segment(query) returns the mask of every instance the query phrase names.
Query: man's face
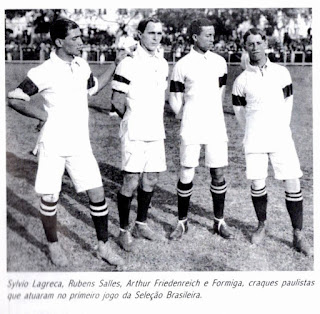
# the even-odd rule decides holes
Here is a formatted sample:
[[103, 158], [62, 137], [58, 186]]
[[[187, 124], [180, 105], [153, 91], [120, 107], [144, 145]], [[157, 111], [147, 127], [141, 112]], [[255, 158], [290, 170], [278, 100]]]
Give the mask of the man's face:
[[266, 41], [262, 39], [261, 35], [260, 34], [254, 35], [252, 34], [248, 36], [246, 41], [245, 48], [249, 55], [250, 59], [251, 62], [259, 64], [260, 63], [264, 63], [266, 58], [265, 53], [266, 45]]
[[152, 53], [156, 50], [159, 45], [162, 38], [162, 24], [160, 23], [149, 22], [146, 27], [144, 32], [140, 34], [140, 42], [141, 46], [145, 48], [148, 52]]
[[194, 34], [193, 36], [195, 48], [198, 48], [200, 51], [205, 52], [213, 48], [214, 36], [215, 33], [214, 28], [213, 26], [202, 26], [201, 30], [202, 29], [200, 34], [198, 35]]
[[81, 32], [79, 28], [75, 28], [77, 29], [73, 29], [69, 30], [67, 37], [64, 39], [60, 39], [61, 41], [61, 48], [67, 56], [79, 56], [83, 47], [83, 42], [81, 36]]

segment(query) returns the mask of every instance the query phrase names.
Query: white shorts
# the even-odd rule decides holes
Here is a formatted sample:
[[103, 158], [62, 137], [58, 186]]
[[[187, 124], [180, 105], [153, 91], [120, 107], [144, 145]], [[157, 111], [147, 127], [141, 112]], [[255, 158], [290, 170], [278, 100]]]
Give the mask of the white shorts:
[[275, 179], [282, 180], [296, 179], [302, 177], [303, 174], [300, 168], [300, 164], [294, 145], [282, 151], [270, 153], [250, 153], [246, 154], [246, 175], [249, 180], [253, 180], [266, 179], [268, 176], [268, 169], [269, 157], [271, 162], [274, 172]]
[[61, 189], [62, 179], [65, 169], [66, 169], [78, 193], [102, 186], [102, 181], [100, 171], [96, 160], [94, 156], [90, 151], [80, 155], [74, 156], [63, 157], [55, 155], [47, 154], [41, 144], [39, 147], [38, 168], [35, 186], [35, 191], [40, 194], [54, 194], [59, 193]]
[[[205, 147], [205, 166], [212, 168], [218, 168], [223, 167], [228, 165], [228, 142], [218, 142], [220, 143], [208, 144], [203, 144]], [[197, 167], [199, 164], [200, 152], [202, 144], [185, 144], [182, 142], [180, 146], [180, 162], [181, 166], [188, 167]]]
[[166, 162], [164, 140], [152, 141], [140, 141], [130, 140], [127, 134], [124, 134], [121, 138], [122, 169], [127, 172], [137, 173], [148, 172], [162, 172], [166, 170]]

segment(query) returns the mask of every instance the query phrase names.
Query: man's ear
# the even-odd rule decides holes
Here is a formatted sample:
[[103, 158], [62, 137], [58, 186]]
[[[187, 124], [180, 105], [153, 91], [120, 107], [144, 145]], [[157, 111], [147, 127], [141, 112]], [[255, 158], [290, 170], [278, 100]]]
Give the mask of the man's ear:
[[141, 39], [141, 35], [142, 35], [141, 31], [138, 31], [137, 34], [138, 39], [140, 40]]
[[55, 40], [55, 45], [60, 48], [61, 48], [63, 44], [62, 39], [58, 38]]
[[192, 37], [193, 41], [196, 42], [197, 42], [197, 39], [198, 35], [197, 34], [193, 34]]

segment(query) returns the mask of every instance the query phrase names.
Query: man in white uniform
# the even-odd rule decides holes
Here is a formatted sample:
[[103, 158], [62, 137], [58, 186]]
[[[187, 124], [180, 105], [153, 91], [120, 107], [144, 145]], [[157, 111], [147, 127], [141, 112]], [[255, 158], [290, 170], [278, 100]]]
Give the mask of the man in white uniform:
[[234, 111], [240, 124], [245, 130], [244, 145], [246, 161], [246, 168], [247, 178], [252, 181], [251, 194], [253, 203], [259, 223], [257, 230], [253, 233], [251, 241], [256, 245], [264, 239], [266, 228], [267, 193], [266, 186], [266, 179], [268, 175], [268, 162], [270, 158], [275, 174], [275, 178], [284, 181], [286, 206], [291, 219], [293, 230], [293, 245], [296, 250], [307, 255], [311, 252], [302, 234], [303, 206], [303, 201], [299, 178], [302, 176], [300, 165], [291, 133], [290, 124], [293, 101], [293, 93], [291, 77], [289, 71], [283, 66], [270, 62], [265, 53], [266, 45], [266, 37], [260, 30], [253, 28], [244, 34], [244, 45], [249, 55], [250, 61], [245, 71], [240, 74], [234, 82], [232, 94]]
[[[36, 192], [41, 195], [40, 208], [40, 215], [48, 242], [49, 254], [53, 263], [58, 266], [68, 266], [68, 260], [66, 254], [58, 242], [57, 229], [57, 207], [63, 174], [66, 168], [78, 193], [86, 191], [90, 201], [90, 211], [95, 227], [98, 240], [98, 255], [111, 264], [118, 265], [123, 264], [123, 260], [112, 250], [108, 241], [108, 207], [106, 202], [99, 168], [91, 149], [88, 120], [89, 116], [88, 103], [88, 94], [93, 95], [102, 89], [110, 81], [116, 66], [112, 65], [98, 78], [94, 77], [87, 62], [79, 57], [83, 44], [79, 27], [76, 23], [70, 20], [61, 18], [53, 22], [50, 31], [51, 38], [56, 50], [50, 54], [50, 59], [29, 71], [25, 80], [14, 90], [8, 93], [8, 104], [14, 109], [27, 116], [45, 122], [38, 142], [39, 150], [38, 154], [39, 158], [35, 187]], [[44, 97], [44, 109], [29, 105], [30, 96], [39, 93]]]
[[120, 222], [120, 230], [119, 243], [122, 248], [129, 252], [135, 251], [131, 234], [129, 228], [129, 214], [134, 191], [138, 188], [137, 195], [138, 206], [136, 222], [132, 231], [133, 236], [154, 240], [159, 238], [155, 232], [151, 230], [147, 224], [147, 215], [153, 192], [154, 187], [158, 181], [159, 173], [166, 170], [166, 165], [164, 143], [165, 134], [163, 118], [165, 99], [165, 91], [167, 87], [168, 65], [158, 49], [162, 36], [162, 25], [158, 19], [153, 17], [142, 20], [138, 26], [138, 34], [140, 38], [140, 42], [133, 56], [125, 58], [117, 67], [112, 84], [113, 91], [112, 103], [122, 120], [120, 127], [123, 179], [123, 183], [118, 195], [118, 206]]
[[214, 218], [214, 232], [227, 239], [233, 238], [233, 234], [224, 220], [224, 206], [227, 187], [224, 175], [224, 167], [228, 165], [228, 141], [225, 124], [222, 104], [227, 77], [227, 65], [224, 58], [210, 51], [213, 47], [214, 35], [214, 27], [208, 19], [199, 19], [192, 22], [189, 28], [189, 34], [194, 44], [190, 52], [177, 62], [173, 70], [170, 85], [170, 104], [177, 117], [181, 118], [180, 173], [177, 186], [178, 202], [178, 216], [179, 220], [176, 228], [170, 236], [171, 240], [179, 240], [188, 229], [187, 218], [190, 200], [192, 194], [195, 169], [199, 164], [200, 150], [203, 144], [205, 147], [205, 164], [210, 170], [212, 180], [210, 187], [213, 202]]

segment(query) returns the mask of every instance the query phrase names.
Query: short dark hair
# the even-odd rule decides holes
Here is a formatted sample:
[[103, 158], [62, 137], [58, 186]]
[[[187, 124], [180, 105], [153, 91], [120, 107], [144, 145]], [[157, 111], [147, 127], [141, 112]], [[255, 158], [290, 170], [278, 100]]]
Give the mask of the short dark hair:
[[246, 32], [243, 37], [244, 46], [246, 44], [247, 38], [251, 35], [260, 35], [263, 40], [266, 40], [266, 36], [263, 30], [262, 30], [258, 28], [252, 28], [247, 31]]
[[213, 26], [213, 24], [209, 19], [203, 18], [198, 18], [200, 19], [193, 20], [190, 25], [188, 29], [188, 34], [191, 39], [194, 34], [199, 35], [200, 35], [202, 30], [202, 27], [209, 26]]
[[68, 36], [69, 30], [75, 29], [79, 28], [79, 25], [75, 22], [69, 19], [65, 18], [58, 18], [51, 24], [50, 31], [50, 36], [53, 43], [55, 46], [55, 40], [58, 39], [64, 39]]
[[137, 30], [138, 29], [141, 33], [145, 33], [144, 32], [146, 28], [148, 23], [150, 22], [157, 23], [161, 23], [161, 21], [155, 16], [151, 16], [153, 17], [150, 17], [143, 19], [139, 22]]

